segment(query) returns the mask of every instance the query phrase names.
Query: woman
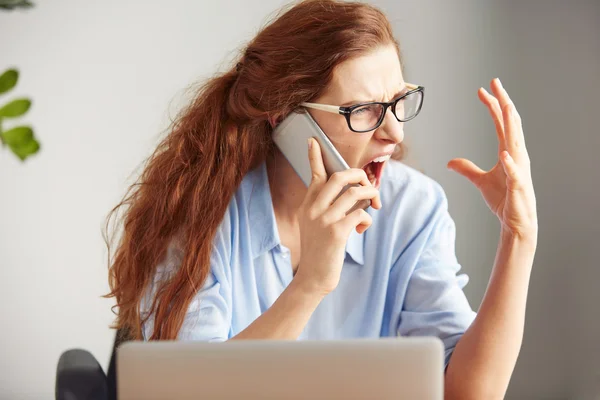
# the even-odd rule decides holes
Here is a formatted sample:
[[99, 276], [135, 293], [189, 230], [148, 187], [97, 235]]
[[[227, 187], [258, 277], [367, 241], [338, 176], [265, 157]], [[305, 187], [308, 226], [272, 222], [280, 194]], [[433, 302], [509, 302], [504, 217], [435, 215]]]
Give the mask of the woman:
[[[454, 159], [447, 165], [473, 182], [500, 221], [502, 232], [492, 276], [478, 315], [473, 312], [462, 291], [467, 277], [455, 275], [459, 268], [454, 252], [455, 226], [448, 213], [446, 197], [439, 184], [397, 161], [402, 156], [403, 122], [415, 117], [422, 104], [422, 88], [408, 84], [403, 77], [399, 49], [385, 15], [367, 4], [321, 0], [298, 3], [267, 26], [250, 42], [236, 67], [206, 83], [149, 160], [142, 175], [119, 206], [128, 205], [123, 217], [124, 230], [110, 268], [111, 295], [116, 297], [118, 312], [116, 327], [126, 329], [134, 339], [153, 340], [169, 339], [219, 341], [254, 338], [275, 339], [326, 339], [360, 337], [435, 335], [443, 341], [446, 351], [446, 395], [450, 398], [501, 398], [505, 393], [522, 341], [527, 288], [537, 240], [535, 199], [519, 116], [498, 79], [491, 82], [493, 96], [480, 88], [478, 95], [493, 116], [499, 141], [499, 162], [487, 173], [465, 159]], [[274, 126], [303, 103], [352, 169], [326, 177], [318, 143], [308, 142], [313, 181], [307, 189], [270, 138]], [[374, 104], [354, 110], [379, 113], [372, 126], [357, 129], [354, 118], [324, 111], [317, 105], [350, 106], [367, 102], [388, 102], [389, 108]], [[359, 199], [371, 199], [373, 208], [345, 214]], [[351, 182], [361, 184], [335, 200], [342, 187]]]

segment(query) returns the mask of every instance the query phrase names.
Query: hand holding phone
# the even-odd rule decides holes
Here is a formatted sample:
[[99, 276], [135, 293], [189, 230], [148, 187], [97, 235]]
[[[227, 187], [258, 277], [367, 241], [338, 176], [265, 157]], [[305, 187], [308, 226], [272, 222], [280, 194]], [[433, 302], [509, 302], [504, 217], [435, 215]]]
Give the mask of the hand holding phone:
[[[273, 130], [273, 140], [288, 161], [307, 187], [310, 185], [312, 175], [307, 142], [309, 138], [314, 138], [318, 143], [321, 151], [323, 164], [328, 178], [339, 172], [350, 170], [350, 168], [326, 135], [321, 129], [308, 112], [293, 112]], [[348, 214], [359, 208], [366, 209], [371, 205], [371, 199], [361, 199], [347, 211]], [[347, 191], [351, 186], [361, 186], [357, 183], [350, 183], [339, 190], [338, 197]], [[367, 178], [365, 186], [372, 186]]]
[[[332, 175], [327, 176], [320, 145], [315, 139], [308, 139], [309, 157], [312, 179], [305, 199], [314, 212], [325, 215], [327, 221], [337, 220], [348, 217], [354, 213], [358, 214], [365, 209], [357, 206], [366, 202], [377, 209], [381, 209], [381, 201], [379, 195], [379, 190], [370, 183], [364, 170], [356, 168], [350, 168], [336, 172]], [[356, 225], [357, 232], [362, 233], [370, 226], [370, 219], [368, 224], [362, 225]]]
[[[361, 200], [372, 200], [373, 207], [377, 209], [382, 208], [378, 190], [372, 186], [363, 170], [354, 168], [335, 173], [328, 179], [318, 141], [311, 138], [312, 146], [305, 145], [308, 149], [311, 173], [311, 182], [298, 214], [300, 229], [300, 262], [294, 280], [306, 291], [320, 295], [326, 295], [337, 287], [345, 257], [345, 249], [348, 238], [354, 228], [359, 234], [368, 229], [372, 222], [372, 218], [364, 209], [358, 208], [351, 212], [346, 211]], [[340, 197], [338, 194], [342, 188], [352, 184], [356, 185], [348, 189]]]

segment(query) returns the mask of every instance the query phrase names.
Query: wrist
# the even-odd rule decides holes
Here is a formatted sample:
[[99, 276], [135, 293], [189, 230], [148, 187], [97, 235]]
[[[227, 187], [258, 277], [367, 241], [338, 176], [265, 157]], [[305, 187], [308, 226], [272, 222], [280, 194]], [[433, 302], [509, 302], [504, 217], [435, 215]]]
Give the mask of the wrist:
[[315, 300], [319, 302], [329, 293], [316, 285], [298, 273], [293, 279], [290, 284], [289, 288], [300, 296], [301, 296], [310, 300]]
[[521, 248], [529, 248], [533, 250], [537, 247], [537, 240], [538, 236], [537, 231], [533, 231], [525, 233], [520, 233], [518, 234], [502, 228], [500, 236], [501, 243], [505, 245], [517, 246]]
[[[530, 270], [533, 265], [537, 244], [537, 235], [516, 235], [511, 232], [502, 231], [500, 237], [498, 246], [497, 261], [500, 260], [502, 265], [508, 265], [518, 264], [520, 270]], [[518, 260], [516, 263], [510, 261]], [[528, 269], [524, 267], [528, 265]]]

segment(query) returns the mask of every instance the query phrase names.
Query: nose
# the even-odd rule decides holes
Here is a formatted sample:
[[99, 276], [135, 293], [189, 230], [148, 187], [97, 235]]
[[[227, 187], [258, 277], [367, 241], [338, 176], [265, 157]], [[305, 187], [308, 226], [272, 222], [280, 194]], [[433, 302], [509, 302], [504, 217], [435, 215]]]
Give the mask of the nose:
[[376, 129], [374, 136], [375, 135], [377, 139], [386, 141], [394, 143], [401, 143], [404, 138], [403, 127], [404, 123], [398, 121], [392, 112], [390, 107], [386, 112], [383, 123]]

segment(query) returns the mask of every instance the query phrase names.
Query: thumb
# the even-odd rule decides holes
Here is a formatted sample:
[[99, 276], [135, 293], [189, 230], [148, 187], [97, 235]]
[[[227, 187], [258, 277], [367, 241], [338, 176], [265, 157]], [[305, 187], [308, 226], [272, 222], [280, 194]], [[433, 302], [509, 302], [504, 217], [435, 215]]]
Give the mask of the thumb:
[[454, 159], [447, 163], [447, 168], [456, 172], [468, 179], [472, 183], [476, 185], [479, 180], [485, 173], [485, 172], [471, 161], [463, 158]]
[[307, 200], [315, 199], [322, 187], [327, 181], [327, 174], [325, 169], [320, 146], [318, 142], [313, 138], [308, 138], [308, 150], [309, 162], [312, 174], [311, 177], [311, 181], [308, 188], [307, 196]]
[[318, 184], [323, 183], [327, 181], [327, 175], [324, 164], [320, 145], [319, 145], [318, 141], [313, 138], [308, 138], [308, 148], [309, 162], [312, 174], [312, 182]]

